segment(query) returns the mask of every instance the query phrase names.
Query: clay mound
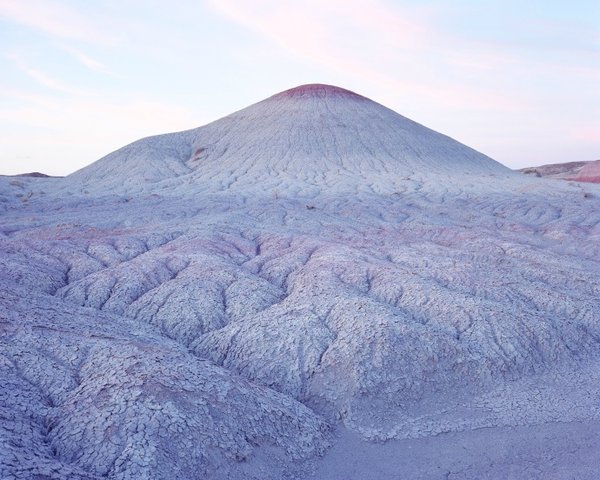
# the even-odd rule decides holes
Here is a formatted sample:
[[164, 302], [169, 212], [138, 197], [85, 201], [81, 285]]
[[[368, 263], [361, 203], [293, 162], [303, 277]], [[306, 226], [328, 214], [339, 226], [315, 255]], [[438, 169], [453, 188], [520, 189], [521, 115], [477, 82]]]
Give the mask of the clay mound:
[[111, 154], [70, 176], [69, 181], [79, 187], [98, 192], [144, 191], [168, 188], [182, 193], [199, 186], [212, 191], [237, 190], [253, 191], [277, 187], [280, 192], [333, 191], [395, 191], [399, 182], [409, 177], [426, 178], [435, 174], [457, 177], [463, 175], [511, 175], [510, 170], [486, 156], [448, 137], [425, 127], [377, 103], [355, 93], [333, 86], [313, 84], [290, 89], [200, 128], [142, 139]]

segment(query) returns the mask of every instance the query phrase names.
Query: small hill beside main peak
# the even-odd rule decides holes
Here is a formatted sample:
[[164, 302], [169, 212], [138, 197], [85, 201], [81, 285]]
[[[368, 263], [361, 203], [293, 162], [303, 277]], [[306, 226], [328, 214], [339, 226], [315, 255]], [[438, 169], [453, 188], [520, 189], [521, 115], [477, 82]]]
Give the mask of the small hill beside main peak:
[[593, 161], [582, 161], [543, 165], [536, 167], [529, 167], [518, 170], [526, 175], [534, 175], [540, 177], [546, 177], [565, 180], [592, 183], [600, 183], [600, 159]]

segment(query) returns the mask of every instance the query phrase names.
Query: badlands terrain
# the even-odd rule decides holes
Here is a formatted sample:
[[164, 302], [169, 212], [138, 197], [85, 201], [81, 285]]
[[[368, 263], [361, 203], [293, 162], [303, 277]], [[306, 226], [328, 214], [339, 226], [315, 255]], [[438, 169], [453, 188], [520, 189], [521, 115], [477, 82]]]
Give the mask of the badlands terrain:
[[26, 479], [598, 479], [600, 461], [600, 186], [542, 178], [512, 171], [488, 157], [352, 92], [327, 85], [306, 85], [283, 92], [208, 125], [196, 129], [139, 140], [64, 178], [0, 176], [0, 479]]
[[593, 161], [583, 161], [544, 165], [536, 167], [530, 167], [519, 170], [523, 173], [540, 177], [546, 177], [558, 179], [570, 180], [580, 182], [600, 183], [600, 159]]

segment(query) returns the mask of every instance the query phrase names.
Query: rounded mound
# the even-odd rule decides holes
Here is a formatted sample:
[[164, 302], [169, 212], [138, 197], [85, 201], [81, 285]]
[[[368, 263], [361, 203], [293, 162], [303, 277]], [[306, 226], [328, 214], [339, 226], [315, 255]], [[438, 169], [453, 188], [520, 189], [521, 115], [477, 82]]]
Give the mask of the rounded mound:
[[71, 176], [70, 180], [79, 188], [100, 193], [119, 192], [127, 194], [168, 189], [170, 193], [192, 194], [196, 191], [231, 191], [261, 194], [275, 190], [280, 194], [299, 196], [313, 196], [317, 194], [365, 191], [387, 194], [405, 190], [406, 182], [425, 181], [439, 175], [445, 177], [428, 183], [462, 185], [482, 182], [480, 178], [465, 181], [464, 176], [507, 176], [513, 172], [492, 159], [446, 136], [417, 123], [375, 102], [343, 88], [320, 84], [309, 84], [292, 88], [207, 125], [193, 130], [147, 138], [123, 148]]

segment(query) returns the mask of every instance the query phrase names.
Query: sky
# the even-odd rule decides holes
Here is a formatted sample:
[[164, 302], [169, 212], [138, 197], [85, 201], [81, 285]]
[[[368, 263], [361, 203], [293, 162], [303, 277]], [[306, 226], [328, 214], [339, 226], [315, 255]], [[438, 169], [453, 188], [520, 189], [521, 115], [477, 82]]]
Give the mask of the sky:
[[246, 0], [78, 0], [0, 0], [0, 175], [35, 171], [64, 176], [139, 138], [201, 126], [283, 90], [306, 83], [330, 83], [360, 93], [412, 119], [472, 147], [513, 168], [550, 163], [600, 159], [600, 0], [501, 0], [330, 0], [326, 1]]

